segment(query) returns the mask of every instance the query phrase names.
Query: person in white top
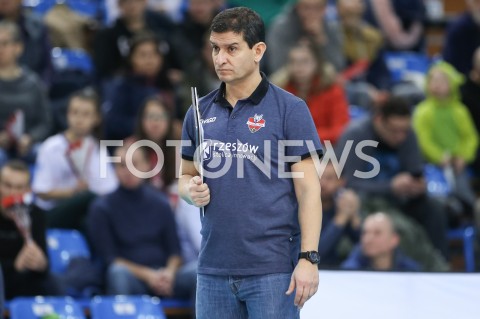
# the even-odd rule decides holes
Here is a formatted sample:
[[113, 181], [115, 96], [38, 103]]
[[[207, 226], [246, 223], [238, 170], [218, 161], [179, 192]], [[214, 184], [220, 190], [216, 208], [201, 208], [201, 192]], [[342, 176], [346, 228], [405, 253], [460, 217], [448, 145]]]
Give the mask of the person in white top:
[[32, 190], [36, 195], [35, 203], [42, 209], [48, 211], [47, 217], [48, 227], [69, 228], [81, 228], [89, 204], [95, 196], [110, 193], [117, 188], [118, 182], [111, 166], [107, 166], [106, 176], [101, 176], [101, 165], [99, 145], [94, 132], [99, 129], [101, 118], [97, 96], [92, 89], [88, 88], [73, 94], [70, 99], [67, 114], [68, 126], [65, 131], [50, 137], [41, 145], [37, 158], [32, 186]]

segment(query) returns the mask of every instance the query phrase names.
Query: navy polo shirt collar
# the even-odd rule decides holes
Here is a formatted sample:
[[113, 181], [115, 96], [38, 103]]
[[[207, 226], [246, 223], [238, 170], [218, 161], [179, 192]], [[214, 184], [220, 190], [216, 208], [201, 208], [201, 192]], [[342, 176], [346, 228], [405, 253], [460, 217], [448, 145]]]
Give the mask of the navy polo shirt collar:
[[[253, 104], [258, 105], [266, 95], [268, 90], [269, 84], [268, 80], [266, 76], [263, 72], [260, 72], [262, 79], [260, 83], [255, 90], [246, 100], [250, 100]], [[220, 86], [219, 90], [215, 98], [215, 101], [223, 106], [230, 106], [229, 102], [226, 100], [225, 95], [226, 84], [223, 81]]]

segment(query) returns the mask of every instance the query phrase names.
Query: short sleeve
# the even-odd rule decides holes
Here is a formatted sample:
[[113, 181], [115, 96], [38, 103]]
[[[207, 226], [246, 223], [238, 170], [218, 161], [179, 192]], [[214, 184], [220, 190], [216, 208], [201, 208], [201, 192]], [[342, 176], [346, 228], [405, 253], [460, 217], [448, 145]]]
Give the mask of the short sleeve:
[[285, 155], [290, 156], [299, 156], [302, 160], [312, 156], [316, 153], [320, 159], [323, 155], [323, 149], [315, 126], [310, 112], [305, 102], [303, 101], [299, 101], [287, 112], [285, 120], [285, 134], [287, 142], [286, 146]]
[[193, 119], [194, 114], [191, 106], [185, 116], [182, 131], [182, 146], [181, 151], [182, 159], [193, 161], [195, 150], [195, 130], [194, 117]]
[[52, 166], [55, 167], [55, 164], [52, 165], [52, 153], [47, 150], [47, 146], [44, 142], [40, 147], [37, 157], [36, 162], [35, 174], [33, 174], [32, 190], [37, 193], [48, 192], [55, 188], [55, 183], [54, 183], [56, 176], [59, 171], [54, 169], [52, 171]]

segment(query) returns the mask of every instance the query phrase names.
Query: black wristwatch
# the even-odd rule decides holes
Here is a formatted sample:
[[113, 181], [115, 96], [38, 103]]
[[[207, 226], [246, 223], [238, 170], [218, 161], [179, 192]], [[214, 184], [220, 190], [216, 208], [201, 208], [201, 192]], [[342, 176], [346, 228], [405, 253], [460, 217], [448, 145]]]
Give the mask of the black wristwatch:
[[299, 259], [304, 258], [311, 262], [313, 264], [318, 264], [320, 261], [320, 256], [318, 252], [316, 251], [309, 251], [305, 252], [300, 252], [299, 255]]

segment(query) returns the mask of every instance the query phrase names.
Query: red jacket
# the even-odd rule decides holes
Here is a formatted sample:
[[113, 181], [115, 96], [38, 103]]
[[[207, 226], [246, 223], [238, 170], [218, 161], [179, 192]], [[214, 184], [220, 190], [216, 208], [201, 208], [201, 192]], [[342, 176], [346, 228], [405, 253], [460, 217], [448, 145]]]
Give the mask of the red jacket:
[[[342, 133], [345, 127], [348, 123], [350, 119], [348, 108], [348, 103], [342, 87], [337, 84], [332, 84], [332, 85], [320, 91], [310, 92], [306, 100], [306, 104], [307, 104], [312, 116], [317, 129], [318, 134], [322, 141], [330, 140], [333, 145]], [[291, 82], [286, 85], [285, 89], [289, 92], [296, 95], [297, 91]]]

